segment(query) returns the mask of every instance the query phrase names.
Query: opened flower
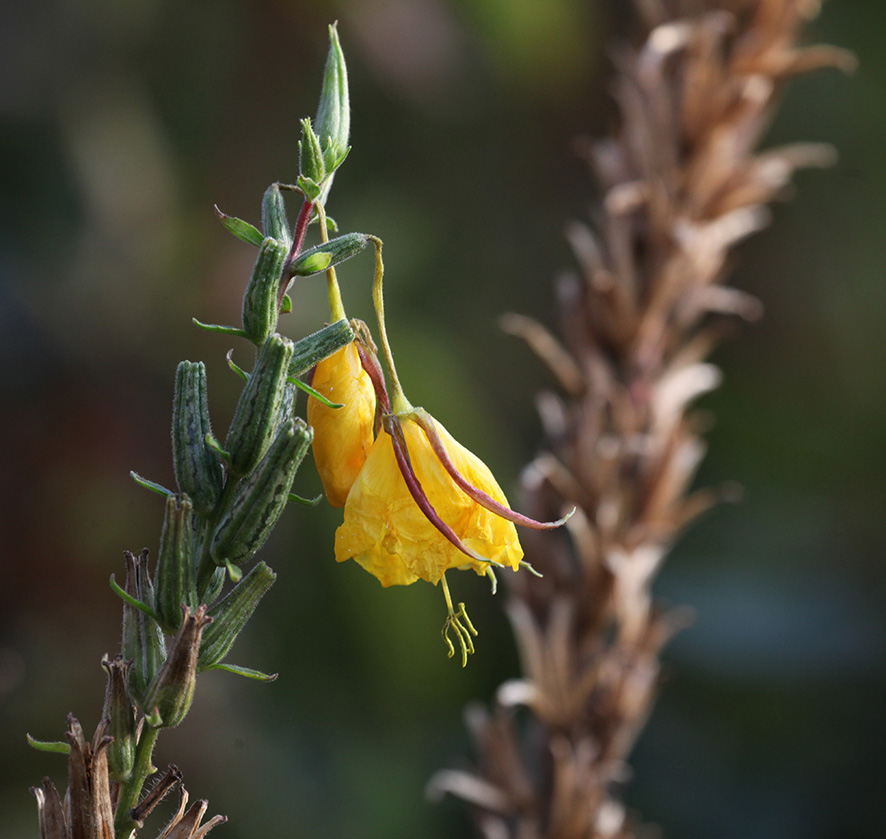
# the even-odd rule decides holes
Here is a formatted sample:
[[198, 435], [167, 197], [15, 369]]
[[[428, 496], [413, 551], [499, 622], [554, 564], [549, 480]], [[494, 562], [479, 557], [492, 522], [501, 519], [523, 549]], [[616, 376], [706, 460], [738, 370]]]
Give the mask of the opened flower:
[[[420, 578], [437, 585], [447, 570], [464, 567], [486, 576], [492, 564], [518, 569], [523, 556], [514, 524], [480, 504], [462, 489], [441, 461], [420, 422], [408, 416], [401, 419], [402, 442], [409, 456], [409, 480], [404, 476], [395, 447], [395, 437], [390, 433], [380, 433], [347, 499], [344, 522], [336, 532], [335, 553], [338, 562], [351, 558], [379, 579], [383, 586], [410, 584]], [[456, 441], [429, 416], [426, 421], [432, 423], [451, 464], [466, 482], [505, 507], [508, 502], [486, 464]], [[425, 495], [431, 515], [420, 507], [409, 482], [414, 481]], [[454, 539], [440, 531], [440, 523], [451, 529]]]

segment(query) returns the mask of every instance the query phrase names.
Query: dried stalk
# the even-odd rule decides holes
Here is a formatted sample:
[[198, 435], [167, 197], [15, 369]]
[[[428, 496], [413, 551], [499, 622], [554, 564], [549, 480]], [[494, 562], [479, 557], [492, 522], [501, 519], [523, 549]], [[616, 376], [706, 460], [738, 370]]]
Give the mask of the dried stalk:
[[[560, 336], [526, 317], [505, 317], [504, 329], [523, 337], [549, 366], [563, 394], [543, 393], [539, 401], [548, 447], [524, 472], [523, 485], [531, 516], [545, 520], [577, 507], [565, 533], [527, 533], [526, 557], [545, 577], [509, 576], [509, 614], [519, 646], [524, 678], [501, 685], [493, 713], [476, 710], [468, 720], [480, 755], [476, 772], [440, 772], [432, 781], [431, 792], [451, 792], [472, 803], [482, 834], [490, 839], [632, 837], [640, 831], [627, 817], [615, 785], [626, 777], [626, 759], [650, 711], [658, 683], [661, 649], [682, 622], [681, 611], [665, 611], [651, 600], [651, 582], [680, 531], [722, 496], [722, 490], [690, 490], [705, 447], [690, 404], [719, 383], [719, 370], [705, 360], [722, 335], [723, 316], [757, 317], [762, 306], [747, 294], [724, 285], [731, 247], [768, 223], [766, 205], [783, 191], [797, 167], [828, 165], [834, 156], [830, 146], [801, 144], [755, 153], [786, 79], [823, 66], [853, 67], [853, 56], [832, 47], [797, 48], [797, 33], [820, 6], [811, 0], [635, 0], [644, 35], [639, 46], [617, 51], [614, 90], [621, 123], [615, 135], [582, 147], [604, 195], [591, 228], [575, 222], [567, 231], [581, 272], [559, 282]], [[517, 725], [515, 707], [530, 709], [530, 724]]]

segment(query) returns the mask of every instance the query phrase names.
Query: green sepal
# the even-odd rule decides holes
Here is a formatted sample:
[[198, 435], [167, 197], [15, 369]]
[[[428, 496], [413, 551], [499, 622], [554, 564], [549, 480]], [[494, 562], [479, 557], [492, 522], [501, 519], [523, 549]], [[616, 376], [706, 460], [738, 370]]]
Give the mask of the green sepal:
[[293, 343], [277, 334], [273, 334], [267, 338], [261, 350], [257, 363], [241, 395], [224, 447], [230, 455], [230, 471], [236, 477], [243, 477], [252, 471], [267, 451], [276, 430], [280, 406], [283, 401], [287, 378], [293, 353]]
[[70, 755], [71, 749], [70, 743], [55, 741], [45, 741], [37, 740], [26, 733], [26, 739], [29, 746], [37, 751], [67, 755]]
[[259, 562], [208, 614], [214, 619], [204, 632], [198, 658], [198, 670], [204, 670], [221, 663], [230, 650], [239, 634], [245, 626], [263, 597], [276, 580], [276, 574], [263, 562]]
[[224, 671], [254, 680], [265, 682], [273, 682], [278, 678], [278, 674], [267, 674], [255, 669], [225, 663], [213, 665], [207, 669]]
[[337, 146], [334, 142], [330, 142], [324, 150], [323, 154], [326, 170], [329, 175], [333, 174], [344, 162], [348, 156], [352, 147], [348, 146], [343, 147]]
[[265, 237], [271, 237], [281, 242], [288, 250], [291, 246], [291, 234], [282, 191], [279, 183], [274, 183], [265, 191], [262, 202], [262, 225]]
[[130, 470], [130, 477], [138, 484], [143, 487], [164, 497], [175, 495], [174, 492], [159, 484], [143, 477], [134, 471]]
[[304, 195], [307, 200], [313, 202], [319, 198], [323, 190], [321, 186], [311, 179], [299, 174], [297, 181], [297, 185]]
[[215, 324], [209, 324], [201, 322], [196, 318], [192, 318], [192, 322], [197, 326], [202, 329], [210, 332], [229, 335], [233, 335], [239, 337], [248, 337], [245, 331], [240, 328]]
[[173, 635], [182, 623], [182, 604], [193, 610], [198, 605], [194, 573], [192, 506], [187, 496], [171, 496], [167, 500], [154, 579], [155, 595], [155, 610], [165, 631]]
[[341, 319], [301, 339], [294, 344], [294, 351], [287, 378], [294, 379], [306, 372], [322, 360], [328, 357], [354, 340], [355, 334], [349, 322], [345, 319]]
[[275, 238], [267, 237], [262, 243], [243, 299], [242, 312], [243, 327], [246, 337], [259, 347], [276, 328], [278, 313], [278, 297], [284, 264], [287, 258], [289, 248]]
[[248, 561], [265, 542], [285, 507], [295, 474], [310, 445], [313, 433], [301, 418], [289, 418], [281, 427], [266, 455], [250, 475], [241, 482], [230, 505], [223, 515], [210, 541], [210, 554], [218, 565]]
[[313, 275], [343, 262], [361, 252], [372, 238], [366, 234], [352, 232], [335, 238], [304, 251], [292, 262], [286, 272], [291, 276], [300, 276], [304, 277]]
[[176, 376], [172, 426], [172, 441], [174, 472], [179, 490], [187, 495], [199, 515], [206, 516], [211, 514], [221, 494], [223, 483], [223, 472], [219, 457], [206, 443], [207, 435], [212, 433], [208, 407], [206, 372], [203, 362], [182, 361], [178, 366]]
[[302, 131], [302, 136], [299, 142], [299, 162], [301, 175], [317, 184], [321, 184], [327, 175], [324, 157], [319, 138], [312, 127], [310, 118], [301, 119]]
[[292, 300], [289, 294], [284, 294], [281, 301], [280, 310], [280, 314], [289, 314], [292, 310]]
[[227, 575], [231, 582], [236, 584], [240, 582], [243, 576], [242, 569], [237, 565], [225, 559], [224, 565]]
[[264, 238], [261, 232], [251, 224], [241, 219], [225, 214], [215, 205], [215, 211], [218, 218], [226, 229], [239, 239], [249, 244], [260, 246]]

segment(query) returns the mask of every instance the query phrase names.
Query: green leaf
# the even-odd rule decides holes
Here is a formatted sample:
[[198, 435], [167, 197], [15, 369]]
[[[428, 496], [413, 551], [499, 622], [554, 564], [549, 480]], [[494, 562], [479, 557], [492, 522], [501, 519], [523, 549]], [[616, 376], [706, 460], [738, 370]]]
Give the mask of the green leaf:
[[162, 496], [168, 497], [176, 494], [159, 484], [144, 478], [134, 471], [130, 471], [130, 477], [134, 480], [141, 486], [154, 492]]
[[129, 594], [116, 582], [115, 576], [113, 573], [110, 578], [110, 587], [123, 601], [147, 615], [155, 620], [159, 621], [158, 615], [151, 607]]
[[316, 506], [319, 504], [323, 497], [322, 493], [316, 496], [311, 500], [290, 492], [288, 495], [288, 501], [299, 504], [303, 506]]
[[207, 324], [200, 321], [196, 318], [192, 318], [193, 323], [202, 329], [211, 332], [232, 335], [239, 337], [248, 337], [244, 329], [239, 328], [214, 324]]
[[71, 747], [69, 743], [57, 741], [42, 741], [32, 738], [30, 734], [26, 734], [26, 738], [29, 746], [37, 751], [70, 755]]
[[296, 378], [288, 378], [287, 381], [289, 381], [327, 407], [334, 409], [338, 409], [344, 407], [344, 403], [335, 403], [331, 401], [326, 397], [310, 386]]
[[228, 672], [258, 681], [269, 682], [275, 681], [278, 677], [278, 674], [267, 674], [257, 670], [240, 666], [225, 663], [213, 665], [207, 670], [222, 670]]
[[225, 214], [215, 205], [215, 211], [218, 218], [229, 232], [246, 243], [256, 246], [261, 246], [264, 237], [260, 231], [251, 224], [241, 219]]
[[311, 179], [301, 175], [299, 175], [297, 179], [298, 186], [302, 191], [308, 201], [316, 201], [320, 196], [322, 192], [321, 186]]
[[245, 381], [249, 381], [249, 375], [232, 360], [233, 348], [226, 353], [226, 358], [229, 368]]

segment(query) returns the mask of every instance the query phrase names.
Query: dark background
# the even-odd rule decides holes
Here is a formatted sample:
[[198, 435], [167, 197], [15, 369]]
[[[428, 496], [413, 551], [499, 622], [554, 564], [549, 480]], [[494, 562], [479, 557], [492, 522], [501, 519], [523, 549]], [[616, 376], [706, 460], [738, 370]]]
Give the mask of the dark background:
[[[218, 226], [211, 205], [257, 222], [263, 188], [296, 175], [298, 119], [315, 111], [329, 22], [337, 18], [351, 74], [353, 154], [337, 178], [329, 209], [345, 229], [376, 233], [386, 241], [388, 321], [406, 391], [487, 461], [510, 492], [540, 438], [532, 397], [546, 376], [524, 347], [497, 331], [496, 318], [509, 309], [552, 320], [552, 279], [572, 262], [561, 231], [568, 219], [585, 216], [593, 190], [571, 143], [577, 134], [601, 132], [612, 118], [605, 47], [625, 25], [624, 4], [566, 0], [362, 0], [282, 2], [39, 0], [8, 4], [0, 34], [0, 367], [2, 371], [0, 552], [0, 830], [9, 839], [37, 836], [36, 809], [27, 788], [48, 773], [62, 783], [64, 760], [28, 750], [23, 735], [59, 739], [68, 710], [93, 729], [105, 689], [100, 657], [117, 649], [120, 606], [106, 584], [112, 571], [122, 576], [121, 550], [156, 546], [163, 502], [131, 483], [129, 469], [172, 483], [168, 426], [175, 364], [183, 357], [207, 360], [215, 427], [226, 429], [238, 386], [223, 360], [234, 340], [200, 333], [189, 321], [234, 322], [255, 252]], [[700, 406], [716, 418], [700, 483], [739, 481], [745, 501], [713, 511], [685, 536], [665, 566], [656, 591], [667, 601], [694, 607], [696, 622], [669, 647], [661, 699], [636, 752], [628, 801], [673, 838], [779, 839], [879, 837], [884, 776], [884, 421], [883, 304], [886, 84], [881, 3], [829, 2], [807, 36], [856, 50], [862, 67], [852, 79], [824, 71], [792, 85], [766, 144], [802, 140], [833, 141], [842, 156], [830, 171], [800, 174], [792, 201], [775, 207], [773, 226], [741, 248], [733, 281], [764, 300], [767, 316], [717, 353], [726, 383]], [[431, 585], [385, 590], [355, 564], [332, 561], [338, 510], [290, 510], [263, 555], [281, 577], [230, 660], [281, 674], [276, 684], [260, 685], [218, 672], [201, 676], [194, 710], [183, 727], [161, 737], [157, 763], [178, 762], [192, 794], [232, 819], [217, 836], [449, 837], [467, 832], [461, 805], [426, 803], [423, 788], [435, 769], [462, 764], [470, 748], [460, 717], [468, 701], [488, 701], [499, 682], [518, 673], [513, 645], [501, 607], [482, 580], [459, 576], [453, 583], [482, 633], [467, 670], [446, 659], [439, 637], [443, 600]], [[298, 338], [327, 318], [322, 281], [303, 281], [283, 331]], [[348, 314], [367, 317], [372, 258], [361, 255], [341, 271]], [[301, 494], [316, 495], [320, 484], [308, 463], [297, 479]]]

